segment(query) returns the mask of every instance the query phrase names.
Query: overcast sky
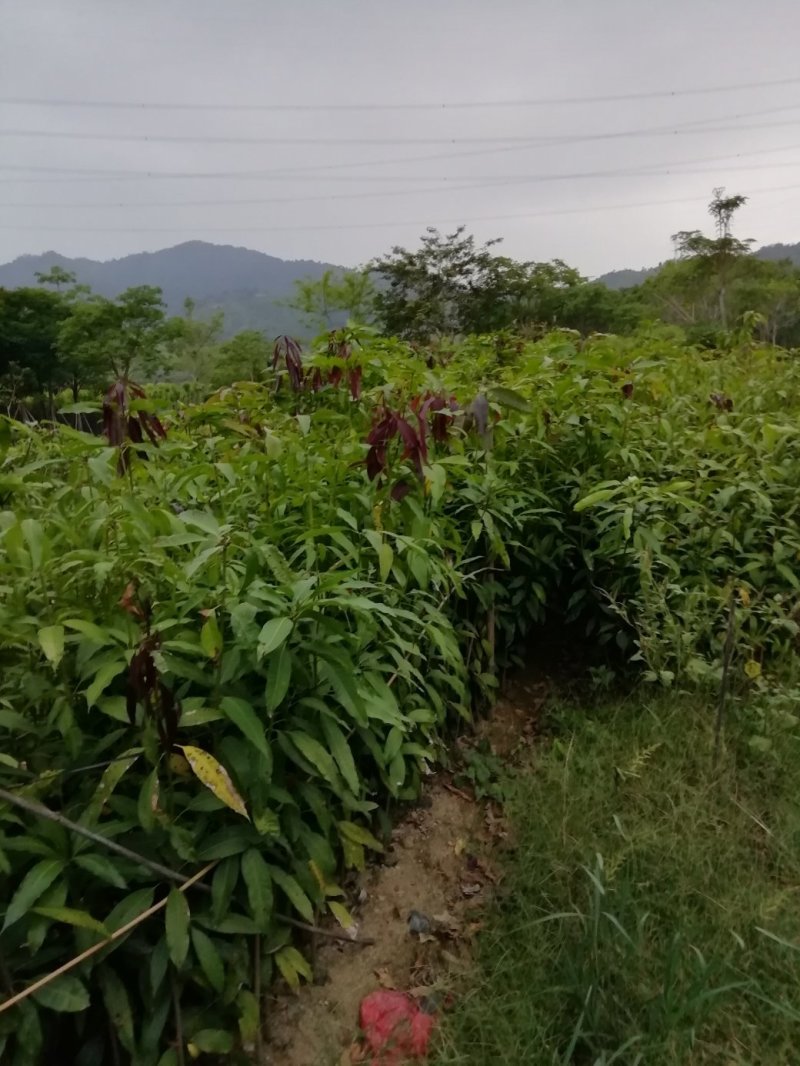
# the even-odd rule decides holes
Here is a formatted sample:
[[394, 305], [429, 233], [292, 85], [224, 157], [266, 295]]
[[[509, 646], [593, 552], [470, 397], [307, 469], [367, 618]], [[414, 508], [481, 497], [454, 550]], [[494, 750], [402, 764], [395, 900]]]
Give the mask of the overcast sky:
[[792, 0], [281, 0], [0, 0], [0, 261], [48, 249], [105, 259], [195, 239], [246, 246], [286, 258], [315, 258], [354, 266], [397, 244], [414, 245], [426, 224], [451, 229], [462, 221], [481, 239], [502, 236], [506, 253], [524, 259], [562, 258], [591, 276], [612, 268], [652, 264], [671, 254], [670, 233], [707, 226], [706, 203], [717, 184], [752, 198], [737, 220], [738, 234], [764, 243], [800, 241], [800, 2]]

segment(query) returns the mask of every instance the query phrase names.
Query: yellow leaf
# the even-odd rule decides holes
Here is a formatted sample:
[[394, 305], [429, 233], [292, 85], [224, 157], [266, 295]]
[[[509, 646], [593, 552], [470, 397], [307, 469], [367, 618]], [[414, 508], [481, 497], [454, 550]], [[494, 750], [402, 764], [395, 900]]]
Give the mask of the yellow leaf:
[[187, 1045], [187, 1049], [191, 1058], [196, 1059], [200, 1056], [201, 1052], [199, 1048], [194, 1043], [190, 1042]]
[[761, 665], [756, 661], [752, 659], [745, 663], [744, 669], [745, 673], [749, 679], [754, 680], [758, 678], [761, 674]]
[[192, 770], [199, 780], [220, 800], [228, 807], [249, 820], [249, 816], [243, 799], [235, 789], [228, 773], [223, 766], [209, 754], [201, 749], [193, 746], [180, 746]]
[[346, 930], [352, 927], [354, 923], [353, 919], [346, 907], [343, 904], [329, 900], [328, 905], [332, 913], [342, 928]]
[[327, 881], [324, 874], [314, 860], [309, 860], [308, 864], [311, 872], [321, 891], [326, 897], [335, 896], [343, 896], [344, 892], [338, 885]]
[[279, 950], [275, 955], [275, 961], [281, 974], [294, 992], [299, 991], [301, 975], [309, 982], [313, 979], [313, 974], [307, 962], [295, 947], [288, 946]]
[[178, 776], [183, 777], [191, 776], [191, 769], [187, 759], [175, 752], [169, 754], [168, 762], [171, 771]]
[[321, 891], [324, 893], [326, 889], [326, 881], [324, 876], [317, 863], [312, 858], [308, 864], [312, 874], [314, 877]]
[[345, 867], [352, 868], [363, 871], [365, 867], [365, 857], [364, 848], [361, 844], [348, 839], [342, 836], [341, 841], [343, 848]]
[[750, 594], [748, 589], [743, 586], [738, 588], [737, 593], [740, 601], [742, 605], [746, 608], [750, 606]]

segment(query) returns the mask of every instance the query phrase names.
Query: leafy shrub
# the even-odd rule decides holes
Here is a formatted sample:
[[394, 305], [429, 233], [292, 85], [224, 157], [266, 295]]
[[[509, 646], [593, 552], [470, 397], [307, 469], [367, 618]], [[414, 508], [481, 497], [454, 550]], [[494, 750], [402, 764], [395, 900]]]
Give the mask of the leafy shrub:
[[253, 1042], [260, 1021], [257, 992], [278, 972], [294, 986], [310, 972], [289, 938], [293, 923], [312, 923], [327, 912], [347, 926], [338, 873], [382, 849], [373, 827], [385, 804], [414, 799], [422, 778], [443, 754], [449, 725], [492, 699], [498, 672], [533, 627], [558, 614], [582, 623], [597, 642], [614, 643], [658, 679], [711, 680], [717, 673], [732, 588], [736, 591], [737, 647], [749, 663], [786, 650], [797, 634], [797, 596], [798, 370], [788, 354], [776, 350], [700, 353], [655, 337], [579, 339], [559, 332], [534, 343], [503, 337], [469, 338], [454, 350], [419, 351], [361, 328], [324, 339], [305, 361], [286, 338], [276, 350], [276, 369], [291, 385], [240, 383], [192, 405], [161, 409], [136, 396], [143, 417], [159, 417], [167, 437], [137, 440], [118, 475], [119, 448], [64, 426], [39, 429], [4, 421], [0, 493], [0, 785], [126, 847], [139, 861], [7, 802], [0, 810], [0, 893], [8, 905], [0, 941], [9, 990], [18, 990], [164, 898], [164, 878], [153, 862], [186, 876], [213, 862], [213, 874], [183, 895], [173, 887], [165, 908], [43, 992], [0, 1016], [0, 1043], [15, 1066], [52, 1059], [52, 1042], [87, 1064], [124, 1053], [138, 1066], [175, 1061], [176, 1041], [216, 1053]]

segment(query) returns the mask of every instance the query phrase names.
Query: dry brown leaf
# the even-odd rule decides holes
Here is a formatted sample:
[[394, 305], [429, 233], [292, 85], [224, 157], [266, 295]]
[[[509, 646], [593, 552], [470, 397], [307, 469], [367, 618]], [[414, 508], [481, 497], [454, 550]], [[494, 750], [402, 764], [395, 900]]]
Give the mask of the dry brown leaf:
[[397, 986], [389, 971], [386, 967], [375, 969], [374, 974], [381, 987], [391, 990], [395, 990]]

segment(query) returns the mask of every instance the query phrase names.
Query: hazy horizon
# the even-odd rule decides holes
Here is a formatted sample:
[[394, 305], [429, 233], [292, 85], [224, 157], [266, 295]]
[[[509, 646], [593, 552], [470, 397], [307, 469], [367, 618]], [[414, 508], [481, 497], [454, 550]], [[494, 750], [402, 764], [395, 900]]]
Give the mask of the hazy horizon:
[[800, 11], [791, 0], [767, 0], [759, 5], [683, 0], [648, 12], [632, 0], [577, 0], [558, 9], [522, 0], [454, 0], [434, 6], [413, 0], [401, 7], [362, 0], [305, 4], [176, 0], [167, 7], [152, 0], [124, 7], [93, 0], [30, 0], [0, 13], [0, 139], [0, 262], [43, 251], [106, 260], [196, 240], [247, 248], [278, 257], [358, 265], [398, 244], [413, 247], [428, 224], [449, 231], [462, 222], [481, 240], [502, 236], [504, 252], [521, 259], [563, 259], [589, 275], [656, 264], [671, 254], [670, 235], [679, 229], [708, 228], [707, 204], [715, 185], [750, 197], [735, 226], [759, 245], [799, 240], [800, 171], [800, 86], [794, 46]]

